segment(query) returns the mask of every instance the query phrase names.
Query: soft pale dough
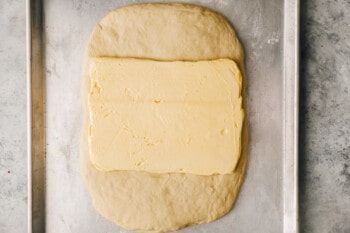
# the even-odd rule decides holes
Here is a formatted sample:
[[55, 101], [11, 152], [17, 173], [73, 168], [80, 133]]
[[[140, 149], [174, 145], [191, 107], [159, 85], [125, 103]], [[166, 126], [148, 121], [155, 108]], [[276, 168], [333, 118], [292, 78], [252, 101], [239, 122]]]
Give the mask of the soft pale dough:
[[[247, 148], [247, 125], [245, 119], [242, 134], [242, 153], [234, 174], [205, 176], [175, 173], [159, 174], [136, 171], [119, 171], [105, 172], [97, 170], [90, 162], [87, 140], [88, 136], [89, 114], [87, 110], [87, 100], [90, 84], [90, 78], [87, 74], [90, 57], [129, 57], [171, 61], [176, 60], [187, 60], [191, 61], [224, 58], [229, 58], [237, 62], [244, 77], [243, 56], [243, 50], [233, 30], [225, 19], [220, 15], [207, 9], [198, 6], [177, 4], [142, 4], [117, 9], [108, 14], [95, 28], [88, 45], [87, 55], [83, 69], [83, 83], [82, 94], [85, 112], [82, 133], [80, 162], [83, 179], [92, 199], [94, 207], [102, 215], [126, 229], [142, 232], [165, 232], [179, 229], [185, 226], [212, 221], [228, 213], [236, 198], [243, 179], [246, 165]], [[243, 98], [245, 82], [243, 78]]]

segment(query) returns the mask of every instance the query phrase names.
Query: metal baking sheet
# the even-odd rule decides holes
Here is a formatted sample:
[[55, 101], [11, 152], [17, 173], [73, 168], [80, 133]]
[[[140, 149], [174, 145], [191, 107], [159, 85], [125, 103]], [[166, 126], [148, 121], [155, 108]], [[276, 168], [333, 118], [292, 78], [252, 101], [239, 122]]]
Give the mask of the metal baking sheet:
[[[28, 232], [47, 232], [51, 233], [66, 232], [82, 233], [109, 232], [127, 233], [127, 231], [113, 224], [99, 215], [92, 207], [91, 200], [83, 184], [79, 171], [78, 154], [82, 111], [80, 95], [81, 69], [86, 45], [93, 27], [106, 13], [120, 6], [151, 1], [75, 0], [27, 0], [28, 94], [28, 227]], [[298, 117], [298, 80], [299, 2], [284, 0], [254, 0], [250, 1], [236, 0], [200, 0], [192, 1], [180, 0], [179, 2], [191, 3], [208, 7], [225, 15], [234, 27], [244, 47], [247, 76], [247, 111], [250, 137], [248, 165], [245, 180], [234, 208], [230, 213], [219, 220], [212, 223], [188, 227], [178, 232], [228, 233], [234, 232], [298, 233], [297, 167]]]

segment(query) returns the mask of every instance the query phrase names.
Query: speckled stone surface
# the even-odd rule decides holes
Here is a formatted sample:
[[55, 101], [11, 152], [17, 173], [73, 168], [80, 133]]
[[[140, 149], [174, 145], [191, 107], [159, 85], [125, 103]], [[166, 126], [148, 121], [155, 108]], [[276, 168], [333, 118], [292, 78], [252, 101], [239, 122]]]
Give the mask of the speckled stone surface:
[[301, 2], [301, 70], [300, 82], [301, 88], [300, 102], [301, 106], [300, 113], [300, 222], [301, 233], [350, 233], [350, 227], [350, 0], [308, 0]]
[[[300, 222], [301, 233], [350, 233], [350, 227], [350, 2], [346, 0], [301, 0], [301, 84], [300, 135]], [[0, 6], [0, 38], [2, 38], [0, 45], [0, 155], [0, 232], [15, 233], [26, 232], [26, 204], [27, 200], [26, 183], [26, 135], [25, 128], [26, 124], [25, 109], [26, 105], [25, 80], [25, 2], [18, 0], [2, 0]]]
[[26, 185], [27, 181], [26, 174], [26, 87], [25, 69], [26, 65], [25, 48], [25, 1], [20, 0], [10, 1], [1, 0], [0, 5], [0, 110], [0, 233], [17, 233], [26, 232], [27, 226], [27, 192]]

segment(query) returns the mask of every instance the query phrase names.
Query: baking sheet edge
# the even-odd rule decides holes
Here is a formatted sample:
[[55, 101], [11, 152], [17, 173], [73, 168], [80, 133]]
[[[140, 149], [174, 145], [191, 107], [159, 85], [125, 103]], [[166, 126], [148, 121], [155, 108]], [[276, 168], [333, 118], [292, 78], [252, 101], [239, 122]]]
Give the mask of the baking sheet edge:
[[300, 13], [300, 4], [299, 0], [292, 1], [286, 0], [284, 3], [284, 23], [283, 28], [284, 32], [283, 51], [284, 58], [283, 65], [284, 87], [284, 101], [283, 144], [284, 155], [283, 174], [283, 233], [299, 233], [298, 200], [298, 126], [299, 104], [299, 33], [300, 25], [299, 21]]

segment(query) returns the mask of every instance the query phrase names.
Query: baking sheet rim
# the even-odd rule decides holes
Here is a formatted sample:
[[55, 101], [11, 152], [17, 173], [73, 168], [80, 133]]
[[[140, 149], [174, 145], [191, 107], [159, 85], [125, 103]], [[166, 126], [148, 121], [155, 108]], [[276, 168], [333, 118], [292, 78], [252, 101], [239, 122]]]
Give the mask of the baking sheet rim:
[[[284, 0], [283, 44], [283, 54], [284, 59], [283, 63], [284, 93], [284, 115], [283, 134], [284, 138], [283, 149], [284, 153], [283, 168], [283, 233], [299, 233], [298, 200], [298, 125], [299, 103], [299, 31], [300, 25], [299, 21], [300, 7], [300, 0], [292, 1]], [[33, 73], [32, 64], [34, 53], [33, 54], [32, 41], [33, 33], [37, 32], [33, 27], [33, 21], [34, 13], [32, 0], [26, 0], [26, 66], [27, 116], [27, 182], [28, 201], [27, 205], [28, 233], [32, 233], [35, 226], [32, 221], [35, 221], [33, 214], [33, 208], [37, 205], [33, 201], [33, 192], [38, 188], [35, 180], [33, 180], [33, 159], [33, 140], [32, 136], [33, 132], [33, 117], [32, 87]], [[44, 218], [45, 214], [39, 215], [34, 217]]]

